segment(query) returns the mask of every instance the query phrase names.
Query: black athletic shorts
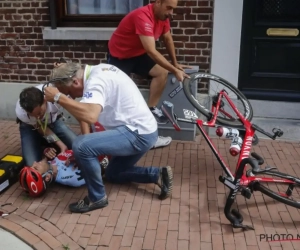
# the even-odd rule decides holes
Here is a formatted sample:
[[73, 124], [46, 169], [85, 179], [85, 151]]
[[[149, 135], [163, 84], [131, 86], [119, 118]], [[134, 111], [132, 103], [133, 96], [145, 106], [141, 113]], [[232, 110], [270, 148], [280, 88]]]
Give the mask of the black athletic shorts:
[[132, 73], [145, 77], [150, 78], [149, 74], [150, 70], [154, 67], [156, 63], [145, 53], [145, 54], [139, 56], [126, 59], [119, 59], [117, 58], [112, 56], [108, 50], [107, 57], [107, 63], [113, 65], [117, 67], [128, 75]]

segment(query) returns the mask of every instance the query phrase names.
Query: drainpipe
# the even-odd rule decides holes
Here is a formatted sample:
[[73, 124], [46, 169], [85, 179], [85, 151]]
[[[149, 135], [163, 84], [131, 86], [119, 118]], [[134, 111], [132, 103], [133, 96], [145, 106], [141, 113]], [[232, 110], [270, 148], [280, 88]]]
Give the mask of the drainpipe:
[[51, 25], [51, 29], [56, 29], [57, 27], [56, 11], [56, 6], [55, 1], [57, 0], [49, 0], [49, 4], [50, 16]]

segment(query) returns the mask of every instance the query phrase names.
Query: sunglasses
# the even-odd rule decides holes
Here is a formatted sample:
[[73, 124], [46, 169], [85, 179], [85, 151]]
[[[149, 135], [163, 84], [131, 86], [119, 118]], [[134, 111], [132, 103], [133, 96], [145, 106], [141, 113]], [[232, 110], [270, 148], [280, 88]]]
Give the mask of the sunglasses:
[[[6, 212], [0, 211], [0, 216], [3, 217], [7, 216], [12, 213], [16, 211], [18, 208], [15, 208], [14, 210], [10, 212]], [[12, 205], [12, 203], [6, 203], [2, 205], [0, 205], [0, 207], [8, 206], [6, 205]]]

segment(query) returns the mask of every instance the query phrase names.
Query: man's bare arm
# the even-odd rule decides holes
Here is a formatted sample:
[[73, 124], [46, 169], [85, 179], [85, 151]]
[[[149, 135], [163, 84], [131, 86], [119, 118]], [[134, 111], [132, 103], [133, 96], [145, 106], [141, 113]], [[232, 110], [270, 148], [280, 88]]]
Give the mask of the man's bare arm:
[[47, 128], [44, 130], [41, 128], [39, 128], [38, 132], [44, 136], [54, 135], [54, 136], [58, 138], [58, 140], [54, 142], [61, 150], [62, 151], [68, 150], [67, 149], [67, 147], [56, 135], [49, 127], [45, 127]]
[[85, 122], [88, 124], [92, 124], [96, 122], [102, 110], [102, 106], [100, 104], [86, 103], [82, 103], [69, 98], [66, 95], [62, 94], [59, 99], [59, 104], [64, 108], [71, 114], [79, 121], [81, 122]]
[[154, 37], [139, 35], [141, 36], [139, 36], [143, 46], [146, 51], [147, 54], [158, 64], [162, 67], [173, 73], [175, 73], [177, 69], [170, 63], [166, 60], [164, 56], [156, 50]]
[[174, 66], [175, 65], [177, 64], [177, 62], [175, 50], [173, 39], [171, 34], [169, 30], [168, 32], [162, 35], [162, 39], [163, 39], [165, 45], [171, 60]]
[[162, 38], [166, 47], [167, 50], [172, 62], [175, 67], [181, 70], [184, 70], [185, 68], [189, 68], [191, 69], [193, 67], [186, 65], [178, 64], [176, 57], [174, 42], [171, 34], [170, 31], [162, 35]]

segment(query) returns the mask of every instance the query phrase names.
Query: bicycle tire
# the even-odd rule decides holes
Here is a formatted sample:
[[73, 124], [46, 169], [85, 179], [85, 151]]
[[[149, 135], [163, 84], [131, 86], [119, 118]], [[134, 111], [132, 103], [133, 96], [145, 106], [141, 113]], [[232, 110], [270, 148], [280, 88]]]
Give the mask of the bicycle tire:
[[[300, 199], [299, 197], [299, 202], [287, 198], [278, 194], [262, 184], [264, 182], [257, 182], [255, 187], [255, 191], [259, 191], [264, 194], [272, 198], [273, 199], [290, 206], [300, 209]], [[278, 177], [282, 179], [291, 180], [295, 179], [295, 186], [299, 187], [300, 189], [300, 179], [297, 177], [292, 176], [287, 174], [275, 171], [269, 171], [262, 174], [265, 175], [269, 175], [273, 177]], [[281, 183], [283, 184], [287, 186], [289, 185], [286, 183]], [[254, 175], [257, 176], [258, 174]]]
[[[251, 121], [253, 117], [253, 109], [250, 103], [246, 97], [234, 86], [230, 83], [224, 79], [218, 76], [208, 73], [204, 73], [198, 72], [190, 74], [190, 78], [185, 78], [183, 82], [183, 89], [186, 96], [190, 103], [202, 114], [208, 119], [211, 119], [212, 115], [212, 112], [198, 102], [197, 98], [193, 95], [191, 90], [193, 82], [199, 79], [204, 79], [213, 80], [221, 84], [225, 87], [229, 89], [241, 100], [246, 112], [246, 113], [241, 112], [247, 120]], [[235, 119], [226, 119], [221, 117], [217, 117], [216, 122], [220, 125], [228, 126], [233, 127], [243, 127], [242, 121]]]

